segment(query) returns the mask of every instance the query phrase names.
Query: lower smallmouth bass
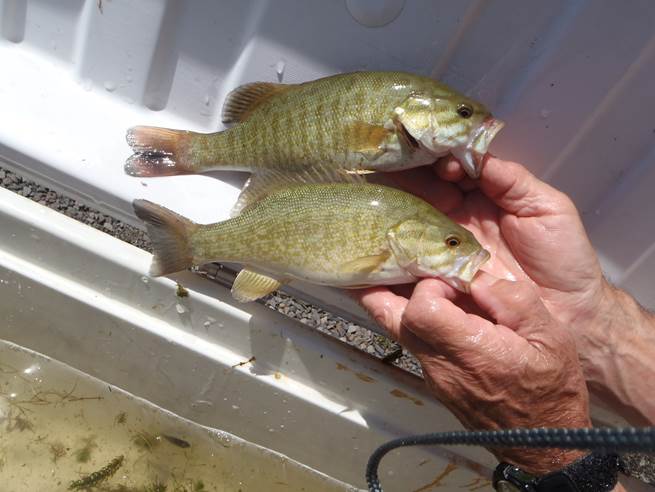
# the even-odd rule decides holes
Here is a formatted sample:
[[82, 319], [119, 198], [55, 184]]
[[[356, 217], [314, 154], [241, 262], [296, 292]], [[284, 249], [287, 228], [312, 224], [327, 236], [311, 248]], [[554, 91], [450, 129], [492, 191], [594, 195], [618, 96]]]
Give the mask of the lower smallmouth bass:
[[458, 159], [469, 176], [477, 178], [489, 145], [505, 123], [493, 117], [485, 106], [430, 78], [403, 72], [355, 72], [335, 75], [299, 84], [256, 82], [238, 87], [227, 96], [223, 109], [223, 123], [235, 125], [224, 131], [208, 134], [139, 125], [128, 130], [127, 141], [134, 153], [125, 163], [125, 171], [132, 176], [163, 176], [200, 173], [215, 170], [249, 171], [255, 176], [272, 169], [289, 172], [310, 168], [318, 164], [348, 169], [352, 173], [401, 170], [433, 163], [438, 157], [451, 153]]
[[472, 278], [490, 255], [478, 242], [472, 233], [454, 222], [422, 199], [394, 188], [375, 184], [344, 182], [290, 184], [272, 191], [242, 209], [238, 215], [222, 222], [204, 225], [197, 224], [165, 208], [145, 200], [135, 200], [133, 204], [136, 215], [146, 223], [154, 251], [150, 274], [156, 277], [211, 262], [241, 263], [245, 267], [237, 276], [232, 291], [234, 298], [242, 302], [252, 301], [266, 295], [293, 280], [343, 288], [359, 288], [368, 286], [411, 283], [422, 277], [438, 277], [460, 290], [467, 292]]

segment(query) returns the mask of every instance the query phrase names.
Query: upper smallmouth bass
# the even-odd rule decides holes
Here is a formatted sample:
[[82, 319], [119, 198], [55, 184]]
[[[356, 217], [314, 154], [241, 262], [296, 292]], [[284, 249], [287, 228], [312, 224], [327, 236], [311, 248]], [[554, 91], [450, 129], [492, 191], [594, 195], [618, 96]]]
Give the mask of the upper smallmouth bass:
[[479, 177], [483, 158], [491, 141], [504, 125], [481, 104], [430, 78], [403, 72], [356, 72], [336, 75], [298, 84], [255, 82], [238, 87], [227, 96], [223, 110], [223, 123], [235, 125], [224, 131], [207, 134], [138, 125], [128, 130], [127, 140], [134, 152], [125, 165], [125, 171], [132, 176], [159, 176], [198, 173], [214, 170], [252, 171], [253, 176], [268, 170], [295, 171], [316, 165], [330, 165], [357, 173], [401, 170], [433, 163], [438, 157], [451, 153], [458, 159], [469, 176]]
[[418, 197], [397, 189], [376, 184], [347, 182], [322, 182], [318, 183], [286, 183], [265, 192], [242, 209], [238, 215], [222, 222], [204, 225], [194, 223], [156, 204], [138, 199], [134, 203], [135, 214], [146, 223], [154, 252], [150, 274], [154, 276], [164, 275], [214, 261], [241, 263], [244, 267], [235, 280], [232, 290], [234, 298], [243, 302], [255, 300], [276, 290], [282, 285], [296, 279], [318, 284], [344, 288], [410, 283], [422, 277], [438, 277], [460, 290], [467, 292], [472, 278], [490, 256], [471, 233]]

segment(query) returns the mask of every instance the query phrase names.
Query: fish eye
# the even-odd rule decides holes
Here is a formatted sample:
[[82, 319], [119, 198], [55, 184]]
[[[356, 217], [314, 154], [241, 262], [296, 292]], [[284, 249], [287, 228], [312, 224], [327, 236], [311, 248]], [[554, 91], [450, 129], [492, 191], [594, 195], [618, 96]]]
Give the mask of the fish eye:
[[460, 239], [456, 236], [455, 235], [451, 235], [446, 238], [445, 243], [448, 247], [453, 248], [459, 246], [461, 243]]
[[466, 119], [470, 118], [473, 114], [473, 110], [470, 105], [464, 104], [460, 104], [457, 109], [457, 112], [459, 116]]

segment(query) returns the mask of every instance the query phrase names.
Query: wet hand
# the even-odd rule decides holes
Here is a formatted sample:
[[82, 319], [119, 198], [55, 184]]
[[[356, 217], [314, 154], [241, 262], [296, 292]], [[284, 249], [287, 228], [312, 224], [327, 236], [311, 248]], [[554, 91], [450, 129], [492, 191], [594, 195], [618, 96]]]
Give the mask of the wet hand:
[[[553, 318], [540, 299], [536, 288], [530, 282], [512, 282], [481, 273], [471, 285], [471, 299], [486, 317], [466, 312], [451, 301], [452, 293], [444, 283], [433, 279], [422, 280], [415, 287], [409, 299], [381, 287], [353, 292], [359, 301], [393, 338], [411, 351], [421, 363], [425, 380], [435, 396], [469, 429], [493, 429], [519, 427], [589, 427], [587, 391], [571, 336], [561, 324]], [[514, 463], [531, 472], [541, 474], [558, 469], [584, 455], [580, 451], [492, 449], [498, 459]]]
[[[466, 177], [457, 161], [452, 158], [442, 159], [435, 167], [440, 180], [430, 175], [429, 168], [403, 173], [394, 173], [392, 179], [401, 187], [420, 196], [445, 212], [455, 220], [473, 232], [480, 243], [491, 253], [492, 258], [482, 269], [502, 278], [530, 281], [535, 285], [544, 304], [557, 319], [571, 329], [580, 349], [583, 366], [587, 363], [585, 339], [590, 331], [601, 329], [608, 316], [606, 308], [614, 303], [614, 293], [604, 278], [595, 252], [587, 236], [576, 208], [567, 196], [538, 179], [520, 164], [489, 157], [484, 164], [480, 179], [475, 181]], [[452, 293], [457, 303], [468, 302], [467, 297]], [[409, 293], [405, 287], [401, 292]]]

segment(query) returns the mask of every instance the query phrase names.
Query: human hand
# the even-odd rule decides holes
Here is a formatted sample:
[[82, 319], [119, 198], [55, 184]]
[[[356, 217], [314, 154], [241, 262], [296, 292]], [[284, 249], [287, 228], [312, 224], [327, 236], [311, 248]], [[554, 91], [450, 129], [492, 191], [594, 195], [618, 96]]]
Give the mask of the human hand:
[[[471, 297], [481, 311], [496, 322], [464, 311], [447, 298], [451, 296], [450, 288], [440, 280], [428, 279], [418, 281], [409, 300], [383, 288], [376, 288], [354, 291], [360, 302], [394, 339], [410, 350], [420, 361], [426, 382], [435, 396], [469, 429], [495, 429], [521, 427], [590, 427], [587, 391], [571, 335], [549, 312], [539, 298], [537, 289], [530, 283], [501, 280], [482, 271], [471, 284]], [[499, 449], [490, 449], [499, 460], [514, 463], [526, 471], [541, 475], [560, 468], [584, 455], [581, 451], [570, 450]]]
[[[451, 158], [440, 161], [436, 167], [437, 173], [444, 181], [435, 179], [427, 167], [416, 173], [397, 173], [392, 177], [402, 187], [423, 197], [473, 232], [493, 257], [482, 269], [504, 278], [526, 280], [535, 284], [546, 307], [573, 334], [588, 387], [607, 404], [634, 425], [646, 425], [655, 422], [655, 405], [647, 396], [655, 387], [651, 377], [654, 369], [651, 355], [655, 347], [655, 316], [647, 312], [628, 294], [611, 286], [603, 276], [597, 256], [587, 236], [576, 208], [567, 196], [537, 179], [521, 165], [490, 157], [484, 165], [480, 179], [476, 181], [466, 178], [457, 161]], [[452, 294], [455, 302], [471, 311], [476, 308], [465, 295]]]
[[[441, 160], [436, 167], [437, 174], [446, 182], [435, 179], [428, 167], [401, 173], [394, 173], [390, 176], [394, 183], [428, 201], [475, 234], [479, 242], [491, 253], [491, 258], [482, 269], [502, 278], [522, 280], [534, 283], [545, 305], [555, 317], [572, 331], [580, 352], [581, 361], [586, 374], [593, 377], [593, 351], [589, 346], [592, 342], [590, 334], [604, 330], [611, 315], [609, 311], [614, 302], [615, 294], [604, 278], [595, 252], [587, 236], [576, 208], [567, 196], [539, 180], [521, 165], [488, 156], [478, 181], [467, 179], [457, 161], [451, 158]], [[467, 304], [469, 309], [474, 309], [466, 296], [450, 293], [458, 305]], [[407, 288], [394, 291], [408, 294]]]

